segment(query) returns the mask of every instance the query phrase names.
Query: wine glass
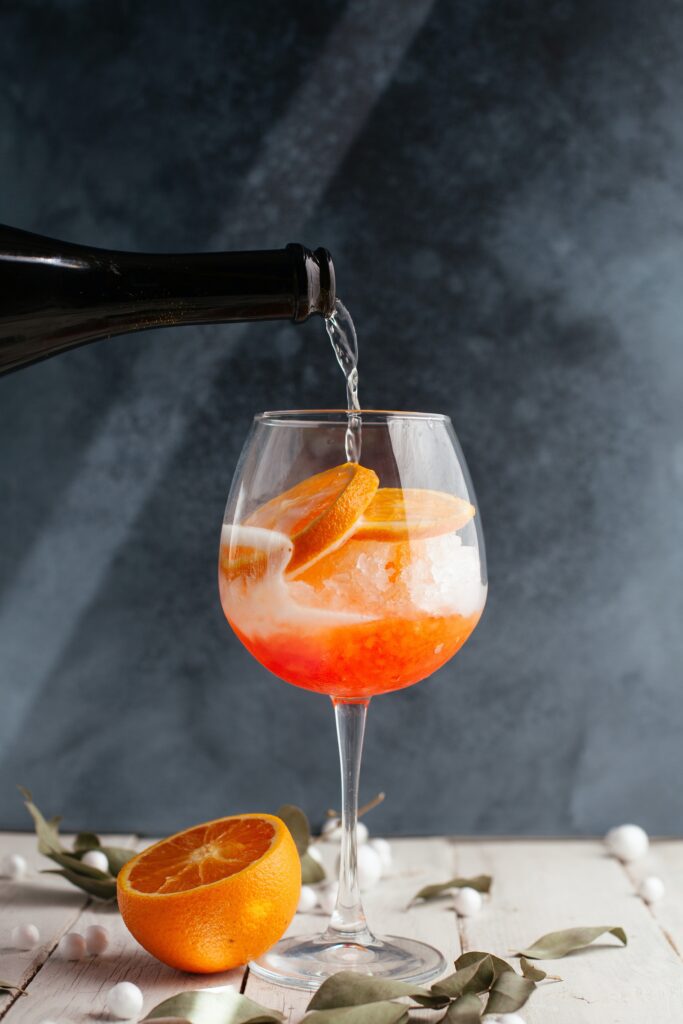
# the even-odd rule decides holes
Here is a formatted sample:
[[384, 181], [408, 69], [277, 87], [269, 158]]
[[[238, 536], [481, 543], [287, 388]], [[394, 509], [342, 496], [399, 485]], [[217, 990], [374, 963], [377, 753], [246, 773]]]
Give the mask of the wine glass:
[[360, 762], [367, 708], [372, 697], [411, 685], [431, 674], [456, 653], [476, 626], [485, 604], [487, 588], [483, 537], [467, 467], [448, 416], [364, 410], [353, 428], [361, 431], [362, 453], [358, 463], [344, 462], [349, 416], [345, 410], [267, 412], [256, 416], [235, 473], [224, 517], [219, 558], [219, 586], [223, 612], [240, 640], [265, 667], [288, 683], [330, 696], [334, 707], [341, 765], [342, 803], [339, 893], [327, 930], [320, 935], [284, 938], [250, 967], [256, 974], [280, 984], [313, 989], [338, 970], [353, 970], [381, 977], [423, 983], [440, 975], [447, 965], [438, 949], [409, 938], [374, 936], [365, 920], [357, 878], [356, 829]]

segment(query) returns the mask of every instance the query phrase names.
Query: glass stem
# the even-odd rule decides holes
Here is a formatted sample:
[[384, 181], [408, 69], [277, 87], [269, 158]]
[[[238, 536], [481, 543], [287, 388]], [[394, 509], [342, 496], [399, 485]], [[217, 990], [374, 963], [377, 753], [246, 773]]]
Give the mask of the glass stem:
[[354, 702], [334, 701], [334, 706], [340, 758], [342, 793], [341, 846], [340, 857], [339, 890], [335, 909], [324, 937], [328, 940], [358, 944], [366, 944], [372, 942], [374, 938], [367, 925], [361, 901], [357, 864], [357, 836], [356, 832], [358, 805], [359, 776], [366, 717], [369, 700]]

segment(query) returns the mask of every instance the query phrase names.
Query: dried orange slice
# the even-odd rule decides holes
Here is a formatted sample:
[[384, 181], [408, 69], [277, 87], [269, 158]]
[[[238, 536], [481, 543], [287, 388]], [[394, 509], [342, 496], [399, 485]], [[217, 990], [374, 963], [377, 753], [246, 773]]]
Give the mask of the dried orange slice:
[[246, 519], [245, 525], [276, 531], [289, 537], [293, 544], [293, 553], [285, 571], [288, 576], [295, 575], [311, 565], [326, 553], [343, 543], [371, 502], [378, 488], [379, 480], [375, 472], [355, 463], [346, 463], [305, 479], [260, 507]]
[[475, 514], [475, 508], [469, 502], [448, 493], [423, 489], [379, 488], [364, 512], [353, 535], [353, 540], [400, 541], [435, 536], [460, 530]]
[[199, 825], [154, 844], [124, 865], [117, 878], [118, 903], [125, 924], [140, 944], [156, 958], [174, 968], [190, 972], [209, 973], [228, 970], [262, 954], [283, 935], [295, 913], [301, 886], [300, 860], [290, 832], [282, 820], [269, 814], [242, 814]]

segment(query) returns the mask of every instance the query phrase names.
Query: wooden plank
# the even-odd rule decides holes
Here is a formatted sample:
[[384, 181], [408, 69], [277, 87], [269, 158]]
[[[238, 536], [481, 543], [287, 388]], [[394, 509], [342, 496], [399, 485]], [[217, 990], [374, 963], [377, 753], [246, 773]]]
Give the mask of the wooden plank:
[[[457, 924], [453, 913], [445, 913], [442, 905], [432, 904], [407, 909], [408, 902], [422, 886], [451, 877], [454, 869], [454, 850], [449, 842], [441, 838], [397, 839], [391, 841], [394, 863], [392, 871], [373, 889], [364, 894], [364, 904], [370, 927], [379, 935], [403, 935], [427, 942], [441, 950], [449, 964], [460, 954], [460, 945]], [[299, 1021], [311, 996], [312, 992], [274, 986], [249, 973], [245, 991], [248, 996], [263, 1005], [280, 1010], [288, 1021]], [[297, 914], [287, 935], [306, 935], [322, 931], [327, 923], [327, 916], [318, 911], [307, 915]], [[338, 844], [326, 842], [319, 844], [329, 878], [334, 878]]]
[[[20, 883], [0, 877], [0, 978], [24, 986], [28, 984], [50, 954], [64, 932], [76, 922], [88, 902], [88, 897], [54, 876], [41, 875], [39, 871], [50, 863], [37, 852], [35, 835], [4, 833], [0, 836], [0, 858], [15, 852], [26, 858], [30, 873]], [[40, 930], [40, 944], [30, 952], [13, 949], [10, 938], [13, 927], [34, 922]], [[20, 998], [26, 1003], [27, 998], [0, 992], [0, 1018], [4, 1017], [14, 1002]]]
[[[62, 931], [75, 930], [83, 933], [90, 924], [102, 924], [109, 930], [111, 943], [105, 954], [74, 962], [67, 962], [54, 953], [45, 961], [31, 983], [28, 996], [16, 1000], [4, 1024], [33, 1024], [44, 1019], [67, 1020], [72, 1024], [91, 1024], [93, 1018], [108, 1019], [105, 1007], [106, 993], [112, 985], [123, 980], [134, 982], [143, 990], [145, 1013], [169, 996], [181, 991], [200, 988], [218, 990], [228, 987], [240, 990], [245, 969], [209, 976], [188, 975], [164, 966], [144, 951], [128, 932], [116, 908], [93, 901], [70, 917]], [[148, 845], [152, 840], [137, 841], [138, 849]], [[117, 845], [127, 845], [117, 838]]]
[[458, 867], [467, 874], [485, 871], [495, 877], [491, 901], [478, 916], [461, 920], [461, 939], [466, 949], [480, 949], [508, 957], [515, 950], [530, 944], [546, 932], [581, 925], [623, 925], [630, 945], [611, 948], [596, 948], [558, 960], [539, 963], [542, 968], [562, 976], [562, 983], [543, 983], [524, 1009], [524, 1019], [530, 1024], [624, 1024], [653, 1024], [681, 1019], [680, 1000], [683, 989], [683, 966], [647, 908], [634, 896], [633, 887], [619, 863], [606, 855], [602, 844], [596, 841], [476, 841], [456, 843]]
[[665, 894], [662, 900], [650, 906], [649, 910], [664, 932], [665, 936], [679, 956], [683, 959], [683, 840], [655, 840], [651, 845], [649, 853], [644, 859], [624, 868], [636, 892], [641, 881], [650, 874], [661, 878], [665, 886]]

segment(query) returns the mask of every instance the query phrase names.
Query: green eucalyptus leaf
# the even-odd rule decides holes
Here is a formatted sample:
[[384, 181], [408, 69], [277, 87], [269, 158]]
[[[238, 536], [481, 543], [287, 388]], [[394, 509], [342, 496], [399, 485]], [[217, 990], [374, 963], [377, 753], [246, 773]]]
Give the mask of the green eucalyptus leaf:
[[482, 1005], [478, 996], [474, 994], [470, 993], [462, 996], [450, 1004], [444, 1016], [441, 1020], [447, 1024], [481, 1024], [482, 1016]]
[[73, 853], [81, 853], [100, 848], [101, 844], [99, 837], [95, 834], [91, 832], [79, 832], [76, 837], [73, 843]]
[[462, 954], [455, 962], [456, 972], [482, 959], [487, 956], [491, 959], [495, 979], [502, 973], [508, 971], [514, 971], [514, 968], [505, 960], [492, 954], [481, 951], [469, 951]]
[[232, 991], [219, 993], [204, 991], [186, 991], [160, 1002], [143, 1020], [178, 1019], [195, 1024], [279, 1024], [283, 1019], [283, 1015], [277, 1011], [266, 1008], [243, 996]]
[[95, 878], [63, 868], [64, 869], [49, 869], [40, 873], [58, 874], [65, 878], [81, 890], [101, 900], [110, 901], [116, 898], [116, 880], [100, 872], [101, 878]]
[[375, 1003], [316, 1010], [306, 1014], [300, 1024], [406, 1024], [409, 1020], [408, 1006], [390, 1001], [376, 1002]]
[[28, 995], [26, 989], [20, 986], [6, 981], [0, 980], [0, 991], [15, 992], [21, 995]]
[[38, 842], [38, 849], [41, 854], [48, 855], [52, 853], [59, 853], [66, 852], [59, 837], [58, 826], [60, 818], [54, 818], [48, 821], [44, 817], [33, 801], [31, 791], [19, 785], [19, 790], [23, 797], [26, 806], [33, 820]]
[[545, 979], [547, 976], [546, 972], [531, 964], [523, 955], [520, 960], [520, 968], [523, 976], [537, 983]]
[[569, 953], [586, 947], [602, 936], [608, 934], [612, 934], [625, 946], [628, 941], [626, 934], [623, 928], [619, 926], [597, 926], [593, 927], [578, 927], [547, 933], [537, 940], [529, 947], [520, 951], [518, 955], [533, 959], [555, 959], [563, 957]]
[[368, 1004], [401, 998], [410, 998], [424, 1006], [444, 1005], [443, 997], [436, 997], [425, 988], [400, 981], [388, 980], [354, 972], [347, 971], [337, 973], [327, 978], [313, 996], [307, 1007], [308, 1010], [324, 1010]]
[[324, 867], [307, 852], [299, 856], [301, 861], [302, 884], [308, 885], [319, 883], [326, 878]]
[[431, 989], [432, 995], [445, 996], [452, 999], [468, 993], [478, 993], [488, 991], [495, 979], [495, 973], [493, 963], [490, 954], [483, 954], [481, 958], [461, 968], [451, 975], [435, 983]]
[[514, 1013], [526, 1003], [536, 987], [533, 981], [528, 978], [521, 977], [514, 972], [505, 972], [497, 977], [490, 991], [485, 1010], [486, 1014], [497, 1014]]
[[116, 877], [123, 866], [136, 855], [136, 851], [126, 848], [102, 846], [101, 850], [106, 856], [108, 861], [110, 874]]
[[493, 879], [488, 875], [480, 875], [471, 878], [459, 877], [454, 878], [442, 883], [438, 883], [426, 886], [416, 893], [410, 903], [420, 899], [426, 901], [441, 897], [453, 889], [458, 889], [466, 887], [472, 888], [482, 893], [489, 893]]
[[47, 857], [69, 871], [73, 874], [92, 879], [103, 880], [111, 880], [109, 873], [84, 863], [77, 857], [71, 854], [54, 852], [46, 854]]
[[310, 827], [308, 819], [304, 811], [295, 805], [286, 804], [281, 806], [276, 813], [286, 824], [293, 838], [300, 856], [301, 857], [305, 854], [310, 844]]

